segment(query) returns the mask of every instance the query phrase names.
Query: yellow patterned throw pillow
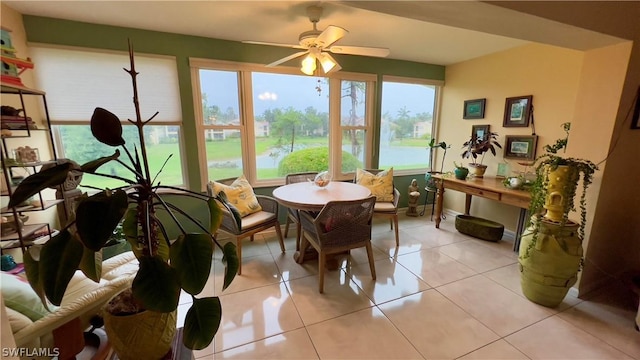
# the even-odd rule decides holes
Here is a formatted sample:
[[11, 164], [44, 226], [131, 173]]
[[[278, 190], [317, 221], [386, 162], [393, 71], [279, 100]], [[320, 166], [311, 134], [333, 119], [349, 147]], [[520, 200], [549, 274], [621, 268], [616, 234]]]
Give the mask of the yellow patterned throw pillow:
[[227, 185], [213, 181], [212, 182], [213, 193], [217, 195], [221, 190], [225, 193], [229, 202], [236, 208], [242, 217], [244, 217], [248, 215], [262, 210], [262, 209], [257, 199], [251, 186], [243, 174], [230, 185]]
[[363, 169], [357, 169], [356, 176], [356, 183], [363, 186], [367, 187], [376, 198], [377, 202], [392, 202], [394, 194], [393, 179], [393, 167], [388, 170], [382, 171], [375, 175]]

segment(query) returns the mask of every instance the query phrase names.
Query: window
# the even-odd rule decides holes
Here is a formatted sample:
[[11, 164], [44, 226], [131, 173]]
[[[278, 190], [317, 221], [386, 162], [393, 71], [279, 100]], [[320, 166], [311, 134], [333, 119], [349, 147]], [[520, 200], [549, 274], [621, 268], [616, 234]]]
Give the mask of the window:
[[[124, 138], [130, 151], [140, 147], [136, 129], [127, 120], [136, 117], [132, 96], [133, 92], [131, 77], [122, 68], [130, 69], [128, 52], [100, 52], [86, 49], [56, 48], [35, 46], [30, 49], [33, 61], [38, 64], [34, 69], [39, 88], [47, 93], [47, 102], [57, 150], [60, 157], [69, 158], [81, 164], [99, 157], [113, 154], [115, 149], [96, 141], [91, 134], [89, 123], [95, 107], [102, 107], [115, 114], [122, 121]], [[158, 113], [144, 128], [144, 135], [152, 176], [158, 173], [164, 165], [156, 180], [168, 185], [184, 185], [180, 146], [182, 113], [179, 94], [176, 62], [174, 58], [135, 54], [139, 103], [143, 121]], [[121, 181], [97, 176], [84, 175], [83, 184], [101, 187], [114, 187], [125, 185]], [[103, 173], [131, 178], [131, 174], [122, 166], [113, 161], [98, 170]], [[126, 155], [121, 150], [121, 157], [127, 164]]]
[[388, 168], [393, 166], [395, 170], [422, 170], [429, 167], [429, 153], [426, 148], [434, 129], [434, 115], [436, 111], [436, 99], [438, 92], [438, 86], [428, 81], [418, 82], [414, 79], [408, 80], [385, 77], [382, 87], [382, 114], [380, 130], [379, 161], [379, 168]]
[[[374, 76], [352, 75], [348, 78], [308, 76], [283, 68], [268, 72], [264, 67], [191, 59], [194, 84], [195, 104], [201, 104], [199, 111], [202, 117], [198, 122], [199, 131], [202, 135], [199, 144], [204, 181], [240, 176], [243, 172], [252, 182], [268, 185], [280, 183], [287, 173], [310, 171], [330, 170], [336, 179], [349, 179], [357, 167], [361, 167], [370, 162], [370, 111]], [[337, 74], [344, 77], [350, 74]]]

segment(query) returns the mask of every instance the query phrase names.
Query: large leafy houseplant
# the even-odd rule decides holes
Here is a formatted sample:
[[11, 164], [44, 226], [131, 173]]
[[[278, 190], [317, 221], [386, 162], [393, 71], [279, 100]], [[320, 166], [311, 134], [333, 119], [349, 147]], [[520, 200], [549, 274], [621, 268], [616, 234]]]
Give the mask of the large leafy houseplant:
[[[77, 204], [74, 219], [42, 246], [32, 246], [23, 256], [29, 282], [46, 306], [46, 298], [55, 305], [60, 304], [69, 282], [78, 268], [89, 278], [98, 282], [101, 275], [101, 251], [123, 218], [123, 231], [139, 262], [139, 267], [131, 286], [132, 299], [137, 309], [166, 313], [176, 311], [181, 289], [193, 296], [193, 302], [185, 318], [183, 338], [184, 344], [191, 349], [202, 349], [211, 342], [220, 324], [222, 311], [219, 297], [196, 297], [203, 289], [211, 271], [214, 245], [222, 250], [225, 269], [223, 289], [229, 285], [237, 273], [238, 260], [234, 244], [228, 243], [223, 246], [214, 237], [222, 219], [222, 206], [235, 215], [235, 220], [240, 224], [240, 217], [222, 193], [216, 197], [156, 183], [150, 169], [142, 129], [155, 115], [146, 121], [142, 121], [137, 91], [137, 84], [133, 50], [129, 45], [130, 70], [124, 69], [131, 76], [133, 88], [133, 100], [136, 116], [135, 121], [129, 120], [137, 128], [140, 145], [131, 152], [122, 136], [122, 124], [115, 114], [101, 108], [96, 108], [91, 119], [92, 134], [100, 142], [116, 148], [121, 147], [127, 155], [128, 163], [122, 160], [118, 149], [111, 155], [83, 164], [80, 169], [72, 169], [71, 163], [60, 164], [32, 175], [22, 181], [11, 197], [9, 207], [14, 206], [46, 188], [62, 185], [70, 171], [79, 171], [119, 180], [125, 185], [112, 189], [102, 189], [93, 195], [81, 197]], [[207, 204], [210, 214], [210, 228], [206, 228], [182, 209], [163, 200], [158, 192], [163, 189], [199, 199]], [[112, 161], [122, 164], [132, 176], [128, 178], [99, 172], [101, 166]], [[177, 226], [181, 232], [177, 239], [168, 239], [167, 226]], [[196, 226], [201, 231], [188, 233], [177, 217]], [[155, 211], [160, 210], [169, 214], [172, 224], [160, 220]]]
[[536, 246], [540, 229], [541, 222], [543, 219], [550, 190], [549, 185], [550, 181], [548, 174], [561, 166], [567, 166], [571, 169], [568, 173], [568, 181], [562, 189], [562, 217], [558, 224], [563, 228], [569, 221], [569, 214], [576, 209], [574, 204], [577, 189], [582, 179], [582, 192], [579, 199], [580, 217], [578, 231], [579, 238], [584, 240], [584, 230], [586, 223], [586, 192], [593, 179], [593, 174], [599, 169], [593, 162], [584, 159], [565, 157], [558, 155], [561, 150], [565, 153], [570, 131], [570, 122], [561, 124], [566, 137], [557, 140], [554, 144], [545, 146], [546, 153], [537, 158], [535, 164], [535, 171], [536, 177], [531, 187], [531, 200], [528, 212], [533, 216], [529, 219], [527, 226], [533, 225], [533, 235], [532, 240], [525, 252], [525, 257], [529, 256], [531, 249]]
[[469, 140], [464, 143], [462, 147], [465, 151], [461, 154], [462, 158], [470, 158], [471, 161], [470, 165], [483, 165], [484, 158], [487, 152], [491, 152], [495, 157], [496, 153], [496, 148], [502, 148], [498, 141], [498, 134], [495, 132], [491, 132], [481, 137], [479, 137], [474, 133]]

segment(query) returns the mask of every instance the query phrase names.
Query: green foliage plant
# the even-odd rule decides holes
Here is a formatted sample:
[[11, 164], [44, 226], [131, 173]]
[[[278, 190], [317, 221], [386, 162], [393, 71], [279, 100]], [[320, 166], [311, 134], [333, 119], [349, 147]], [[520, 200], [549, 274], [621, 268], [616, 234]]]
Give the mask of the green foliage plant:
[[593, 174], [599, 169], [593, 162], [584, 159], [566, 158], [557, 154], [561, 150], [565, 153], [570, 131], [570, 123], [566, 122], [561, 125], [566, 134], [564, 138], [559, 139], [552, 145], [544, 146], [546, 153], [536, 158], [535, 165], [535, 171], [536, 177], [531, 186], [531, 201], [529, 209], [530, 218], [526, 227], [533, 225], [533, 233], [532, 240], [525, 252], [524, 258], [529, 257], [531, 249], [536, 245], [540, 229], [540, 225], [543, 220], [545, 202], [549, 192], [549, 180], [547, 174], [561, 166], [569, 166], [570, 168], [567, 186], [563, 188], [563, 196], [565, 200], [562, 219], [558, 225], [563, 228], [569, 221], [569, 215], [572, 211], [576, 211], [574, 203], [576, 193], [580, 180], [582, 180], [582, 191], [579, 202], [580, 215], [578, 235], [580, 239], [584, 239], [584, 230], [586, 223], [586, 193], [593, 180]]
[[[144, 139], [144, 127], [155, 115], [145, 121], [141, 120], [133, 49], [129, 44], [130, 70], [124, 69], [132, 78], [135, 121], [129, 120], [138, 130], [140, 148], [134, 147], [133, 155], [122, 136], [122, 124], [115, 114], [101, 108], [96, 108], [91, 119], [91, 129], [95, 140], [116, 148], [113, 154], [83, 164], [79, 169], [73, 169], [70, 162], [55, 166], [32, 175], [23, 180], [12, 195], [8, 206], [12, 207], [44, 189], [62, 184], [70, 171], [79, 171], [119, 180], [126, 185], [110, 189], [102, 189], [90, 196], [84, 195], [77, 203], [74, 219], [42, 246], [32, 245], [24, 255], [24, 260], [28, 281], [46, 306], [46, 299], [59, 306], [69, 283], [77, 268], [95, 282], [100, 282], [102, 266], [102, 250], [121, 221], [123, 233], [139, 262], [139, 267], [131, 286], [135, 311], [171, 312], [176, 310], [182, 289], [191, 295], [193, 302], [185, 317], [183, 343], [190, 349], [204, 349], [212, 340], [221, 322], [222, 308], [218, 297], [195, 297], [202, 291], [209, 277], [215, 245], [222, 250], [225, 269], [223, 289], [229, 286], [238, 271], [238, 260], [234, 243], [221, 246], [214, 236], [222, 219], [222, 206], [234, 214], [239, 227], [240, 219], [236, 209], [229, 205], [224, 194], [214, 197], [182, 189], [154, 183], [157, 176], [151, 176]], [[163, 188], [207, 203], [210, 219], [210, 228], [206, 228], [182, 209], [163, 200], [158, 191]], [[131, 178], [98, 172], [99, 168], [110, 162], [116, 162], [124, 166], [131, 174]], [[168, 226], [177, 226], [182, 233], [172, 242], [167, 233]], [[187, 232], [181, 221], [188, 221], [201, 231]], [[168, 213], [170, 220], [159, 221], [156, 210]], [[129, 162], [121, 160], [119, 146], [126, 152]]]
[[430, 172], [434, 172], [433, 167], [433, 156], [431, 156], [431, 152], [433, 148], [434, 149], [440, 148], [444, 150], [443, 158], [442, 160], [440, 172], [441, 173], [443, 172], [444, 164], [446, 156], [447, 151], [451, 146], [452, 145], [447, 145], [444, 141], [437, 143], [435, 143], [435, 138], [432, 138], [428, 146], [428, 148], [430, 151]]
[[[284, 157], [280, 162], [278, 166], [278, 175], [283, 176], [290, 173], [293, 173], [309, 171], [326, 171], [329, 167], [329, 149], [326, 147], [315, 147], [295, 151]], [[344, 151], [342, 153], [342, 167], [348, 171], [355, 171], [357, 168], [362, 166], [361, 162], [353, 155], [348, 152]]]
[[[478, 165], [482, 165], [485, 156], [487, 152], [491, 152], [495, 157], [496, 153], [496, 148], [502, 148], [498, 141], [498, 132], [491, 132], [480, 138], [474, 133], [469, 140], [464, 143], [462, 147], [465, 151], [461, 154], [462, 158], [471, 158], [471, 164]], [[480, 155], [480, 161], [477, 160]]]

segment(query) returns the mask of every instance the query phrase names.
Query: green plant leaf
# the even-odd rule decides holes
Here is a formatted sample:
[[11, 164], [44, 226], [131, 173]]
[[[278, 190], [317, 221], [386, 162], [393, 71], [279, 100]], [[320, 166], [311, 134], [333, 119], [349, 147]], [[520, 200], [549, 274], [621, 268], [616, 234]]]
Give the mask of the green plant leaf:
[[13, 207], [20, 204], [39, 192], [49, 187], [54, 187], [63, 183], [67, 178], [68, 174], [72, 167], [73, 163], [64, 163], [41, 171], [31, 175], [26, 178], [20, 183], [11, 196], [8, 207]]
[[219, 205], [217, 200], [212, 197], [208, 197], [207, 202], [210, 213], [210, 234], [216, 234], [222, 222], [223, 216], [222, 210]]
[[140, 301], [144, 308], [148, 310], [160, 312], [170, 312], [177, 308], [180, 292], [180, 285], [177, 272], [158, 256], [150, 257], [146, 256], [139, 258], [139, 270], [134, 279], [132, 285], [133, 296], [136, 300]]
[[112, 191], [103, 191], [94, 195], [83, 201], [78, 205], [76, 212], [76, 224], [79, 236], [85, 246], [94, 251], [100, 250], [108, 240], [111, 235], [128, 208], [127, 197], [127, 193], [121, 190]]
[[43, 245], [35, 245], [30, 247], [23, 255], [23, 261], [28, 281], [32, 288], [41, 300], [42, 303], [47, 310], [49, 310], [45, 295], [40, 272], [39, 264], [40, 254]]
[[100, 251], [95, 252], [83, 246], [83, 253], [82, 258], [80, 264], [80, 270], [84, 273], [86, 277], [96, 282], [100, 281], [102, 269], [102, 252]]
[[139, 259], [143, 256], [142, 250], [139, 246], [137, 239], [138, 235], [137, 213], [135, 208], [128, 208], [125, 214], [122, 227], [125, 238], [130, 245], [135, 256]]
[[201, 292], [205, 285], [211, 272], [211, 266], [213, 255], [213, 243], [209, 234], [203, 234], [191, 233], [193, 234], [180, 235], [170, 248], [170, 252], [171, 266], [177, 271], [182, 288], [190, 294], [195, 295]]
[[117, 148], [113, 155], [99, 158], [92, 161], [86, 163], [81, 166], [81, 170], [84, 172], [89, 173], [95, 173], [99, 167], [110, 161], [117, 159], [120, 155], [120, 153], [118, 149]]
[[65, 229], [45, 243], [41, 250], [39, 264], [40, 281], [41, 281], [47, 298], [55, 305], [59, 306], [68, 285], [82, 259], [83, 251], [82, 243], [78, 241]]
[[218, 297], [209, 297], [200, 299], [194, 298], [191, 308], [188, 311], [184, 322], [183, 343], [188, 349], [199, 350], [203, 349], [209, 345], [213, 339], [220, 325], [222, 314], [222, 307]]
[[93, 135], [98, 141], [111, 146], [117, 146], [124, 145], [125, 141], [122, 137], [122, 133], [123, 131], [121, 122], [116, 115], [103, 108], [96, 107], [90, 121], [91, 130]]
[[222, 261], [225, 265], [225, 273], [224, 277], [223, 290], [225, 290], [232, 282], [236, 275], [238, 271], [239, 266], [239, 262], [238, 258], [235, 244], [228, 242], [223, 247], [223, 256]]

